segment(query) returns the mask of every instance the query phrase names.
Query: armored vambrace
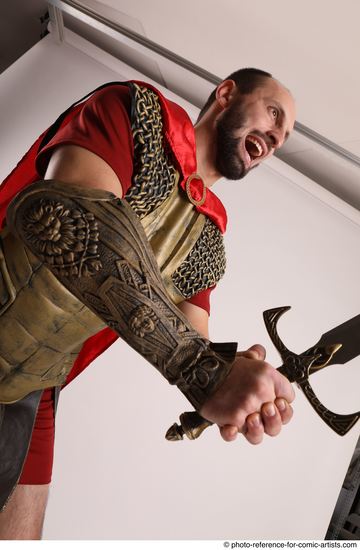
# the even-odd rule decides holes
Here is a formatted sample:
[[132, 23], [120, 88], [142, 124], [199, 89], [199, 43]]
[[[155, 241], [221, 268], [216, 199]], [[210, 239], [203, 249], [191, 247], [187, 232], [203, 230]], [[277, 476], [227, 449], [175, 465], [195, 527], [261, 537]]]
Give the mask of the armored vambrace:
[[19, 193], [8, 208], [7, 220], [10, 231], [45, 265], [66, 288], [163, 374], [170, 384], [176, 384], [197, 410], [217, 390], [229, 373], [236, 353], [236, 343], [213, 344], [199, 335], [168, 297], [163, 284], [156, 260], [138, 218], [127, 203], [104, 191], [48, 180], [35, 183]]

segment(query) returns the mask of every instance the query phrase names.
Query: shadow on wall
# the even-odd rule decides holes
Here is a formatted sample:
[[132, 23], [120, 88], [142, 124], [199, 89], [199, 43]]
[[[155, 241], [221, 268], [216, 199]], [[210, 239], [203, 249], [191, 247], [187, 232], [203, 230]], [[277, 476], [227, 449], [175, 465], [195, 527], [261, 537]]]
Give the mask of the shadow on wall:
[[47, 25], [48, 21], [47, 4], [46, 0], [14, 0], [10, 2], [0, 2], [0, 74], [42, 38], [47, 34]]

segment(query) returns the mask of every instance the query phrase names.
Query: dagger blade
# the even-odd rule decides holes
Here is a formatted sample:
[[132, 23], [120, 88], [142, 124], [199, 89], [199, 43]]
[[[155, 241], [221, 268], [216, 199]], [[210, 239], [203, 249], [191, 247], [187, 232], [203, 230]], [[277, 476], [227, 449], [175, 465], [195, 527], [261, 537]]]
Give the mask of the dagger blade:
[[333, 356], [327, 364], [327, 365], [336, 364], [344, 364], [360, 355], [360, 314], [323, 334], [315, 347], [326, 346], [339, 343], [343, 345]]

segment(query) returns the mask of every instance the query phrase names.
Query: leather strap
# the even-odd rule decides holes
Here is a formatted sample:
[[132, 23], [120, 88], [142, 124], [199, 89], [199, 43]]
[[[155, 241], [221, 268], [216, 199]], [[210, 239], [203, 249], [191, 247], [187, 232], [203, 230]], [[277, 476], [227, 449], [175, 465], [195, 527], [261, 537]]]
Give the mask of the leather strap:
[[44, 390], [38, 390], [31, 393], [24, 398], [12, 404], [0, 405], [0, 511], [3, 511], [20, 477], [29, 447], [38, 408]]

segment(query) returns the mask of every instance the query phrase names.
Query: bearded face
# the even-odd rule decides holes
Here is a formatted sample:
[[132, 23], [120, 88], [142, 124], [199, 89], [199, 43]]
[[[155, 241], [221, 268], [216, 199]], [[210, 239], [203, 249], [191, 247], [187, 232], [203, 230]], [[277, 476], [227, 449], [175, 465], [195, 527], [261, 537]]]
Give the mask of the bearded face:
[[274, 153], [276, 149], [280, 148], [290, 133], [295, 121], [294, 103], [289, 93], [274, 81], [269, 80], [265, 85], [257, 88], [251, 93], [242, 95], [238, 94], [230, 104], [220, 115], [216, 121], [216, 143], [215, 166], [218, 172], [228, 179], [235, 180], [243, 178], [249, 171]]
[[217, 140], [215, 164], [218, 171], [222, 176], [230, 180], [237, 180], [242, 178], [248, 173], [248, 169], [246, 169], [244, 161], [241, 157], [239, 148], [241, 137], [236, 137], [245, 125], [246, 117], [243, 107], [241, 103], [237, 103], [230, 106], [217, 121]]
[[203, 110], [205, 132], [209, 131], [213, 154], [208, 162], [209, 166], [217, 173], [217, 177], [222, 176], [230, 180], [237, 180], [243, 178], [252, 169], [268, 158], [283, 145], [293, 129], [295, 121], [295, 103], [289, 91], [281, 84], [272, 78], [266, 78], [249, 93], [241, 93], [233, 80], [225, 80], [217, 88], [214, 102], [209, 104], [209, 116]]

